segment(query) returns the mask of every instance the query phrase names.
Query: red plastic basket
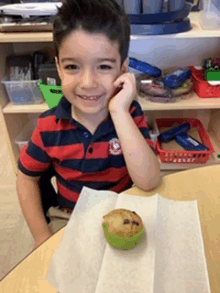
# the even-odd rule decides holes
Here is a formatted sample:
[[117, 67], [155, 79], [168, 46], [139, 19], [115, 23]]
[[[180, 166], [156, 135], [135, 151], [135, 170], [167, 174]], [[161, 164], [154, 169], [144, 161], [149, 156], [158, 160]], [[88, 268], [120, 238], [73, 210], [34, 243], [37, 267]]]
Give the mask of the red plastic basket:
[[159, 130], [159, 132], [162, 127], [171, 127], [176, 123], [177, 123], [181, 124], [185, 122], [189, 122], [190, 124], [190, 128], [194, 127], [198, 130], [201, 141], [209, 150], [210, 151], [197, 151], [175, 150], [164, 150], [161, 148], [161, 144], [157, 138], [156, 145], [156, 150], [159, 155], [162, 162], [167, 163], [206, 163], [209, 158], [209, 155], [213, 153], [214, 151], [213, 147], [210, 141], [209, 137], [202, 124], [198, 119], [190, 118], [184, 118], [168, 119], [162, 118], [164, 119], [156, 119], [156, 122]]
[[205, 80], [204, 75], [204, 70], [198, 70], [193, 66], [189, 66], [189, 70], [190, 68], [192, 72], [191, 78], [193, 82], [193, 89], [197, 94], [200, 98], [211, 98], [216, 97], [220, 98], [220, 85], [211, 85]]

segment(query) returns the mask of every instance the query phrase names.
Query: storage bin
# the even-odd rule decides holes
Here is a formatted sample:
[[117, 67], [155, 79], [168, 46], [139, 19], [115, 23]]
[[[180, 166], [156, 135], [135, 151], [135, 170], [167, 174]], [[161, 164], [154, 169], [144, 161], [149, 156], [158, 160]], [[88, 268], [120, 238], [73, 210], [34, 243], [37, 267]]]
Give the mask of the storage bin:
[[200, 98], [220, 98], [220, 85], [210, 85], [205, 79], [204, 74], [204, 70], [197, 69], [193, 66], [189, 66], [190, 70], [191, 68], [192, 73], [191, 77], [193, 82], [193, 89], [197, 94]]
[[42, 94], [37, 84], [40, 80], [16, 81], [11, 81], [6, 77], [1, 81], [4, 85], [6, 89], [6, 91], [11, 102], [11, 103], [16, 104], [39, 104], [44, 102], [44, 99]]
[[203, 10], [201, 20], [201, 24], [204, 29], [220, 29], [220, 0], [203, 0]]
[[16, 138], [15, 141], [15, 143], [19, 145], [20, 150], [28, 143], [31, 137], [34, 130], [37, 125], [37, 119], [32, 119], [34, 120], [30, 120], [25, 126]]
[[57, 86], [49, 85], [44, 84], [41, 80], [40, 82], [39, 80], [38, 85], [50, 109], [58, 105], [59, 102], [63, 95], [61, 86]]
[[214, 151], [214, 150], [208, 135], [202, 124], [198, 119], [190, 118], [178, 118], [168, 119], [162, 118], [164, 119], [156, 119], [156, 121], [159, 131], [164, 132], [161, 129], [166, 127], [169, 128], [173, 127], [175, 123], [181, 124], [186, 122], [190, 122], [190, 128], [194, 128], [198, 131], [201, 142], [210, 150], [208, 151], [195, 151], [177, 150], [171, 149], [173, 150], [166, 150], [162, 149], [162, 144], [157, 138], [156, 145], [156, 150], [159, 155], [162, 162], [167, 163], [205, 163], [208, 161], [209, 157]]

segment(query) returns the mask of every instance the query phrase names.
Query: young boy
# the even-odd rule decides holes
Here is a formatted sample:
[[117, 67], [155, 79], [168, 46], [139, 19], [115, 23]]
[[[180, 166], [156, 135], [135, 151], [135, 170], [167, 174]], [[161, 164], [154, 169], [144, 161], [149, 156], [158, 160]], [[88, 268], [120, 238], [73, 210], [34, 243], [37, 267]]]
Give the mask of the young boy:
[[130, 26], [127, 16], [114, 0], [67, 0], [59, 10], [55, 18], [53, 35], [56, 55], [56, 66], [62, 82], [62, 90], [64, 95], [58, 106], [45, 112], [39, 116], [37, 126], [28, 145], [23, 148], [20, 155], [17, 182], [17, 191], [23, 213], [34, 237], [36, 247], [52, 235], [46, 220], [41, 197], [50, 196], [49, 192], [43, 195], [44, 184], [40, 180], [52, 166], [56, 177], [58, 192], [56, 199], [60, 210], [68, 209], [72, 211], [83, 186], [99, 190], [111, 190], [119, 193], [131, 187], [133, 182], [138, 187], [144, 190], [152, 189], [158, 184], [160, 176], [160, 167], [157, 159], [151, 147], [152, 143], [149, 138], [148, 129], [144, 115], [139, 105], [134, 99], [136, 95], [136, 89], [135, 76], [128, 72], [129, 59], [128, 54], [130, 35]]

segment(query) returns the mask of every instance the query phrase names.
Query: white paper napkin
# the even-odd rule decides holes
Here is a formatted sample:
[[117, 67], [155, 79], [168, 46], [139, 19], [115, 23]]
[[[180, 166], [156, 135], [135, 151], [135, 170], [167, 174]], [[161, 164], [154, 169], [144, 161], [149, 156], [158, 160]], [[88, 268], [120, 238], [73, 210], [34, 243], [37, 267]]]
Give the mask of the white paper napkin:
[[[209, 282], [198, 211], [197, 201], [177, 201], [165, 199], [158, 194], [150, 197], [145, 197], [123, 194], [119, 194], [109, 191], [98, 191], [84, 187], [65, 230], [63, 237], [54, 254], [47, 280], [59, 293], [126, 293], [206, 293], [210, 292]], [[112, 209], [124, 208], [134, 211], [141, 216], [145, 230], [141, 241], [133, 250], [119, 250], [110, 246], [105, 239], [102, 226], [103, 217]]]

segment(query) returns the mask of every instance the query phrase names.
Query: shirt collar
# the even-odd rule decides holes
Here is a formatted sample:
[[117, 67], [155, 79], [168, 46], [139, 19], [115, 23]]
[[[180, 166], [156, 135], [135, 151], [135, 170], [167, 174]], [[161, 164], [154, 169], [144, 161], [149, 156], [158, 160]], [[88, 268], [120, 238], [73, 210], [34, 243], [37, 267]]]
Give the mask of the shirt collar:
[[57, 123], [59, 121], [57, 120], [64, 119], [70, 120], [72, 119], [71, 114], [71, 105], [69, 101], [63, 96], [58, 104], [57, 108], [55, 112], [56, 120]]
[[[58, 104], [57, 108], [55, 112], [56, 119], [56, 123], [61, 119], [65, 119], [70, 121], [70, 123], [74, 123], [77, 126], [81, 125], [76, 120], [72, 118], [71, 113], [71, 103], [63, 96]], [[108, 116], [101, 124], [101, 128], [100, 130], [102, 134], [108, 133], [114, 129], [114, 125], [110, 115], [109, 113]]]

